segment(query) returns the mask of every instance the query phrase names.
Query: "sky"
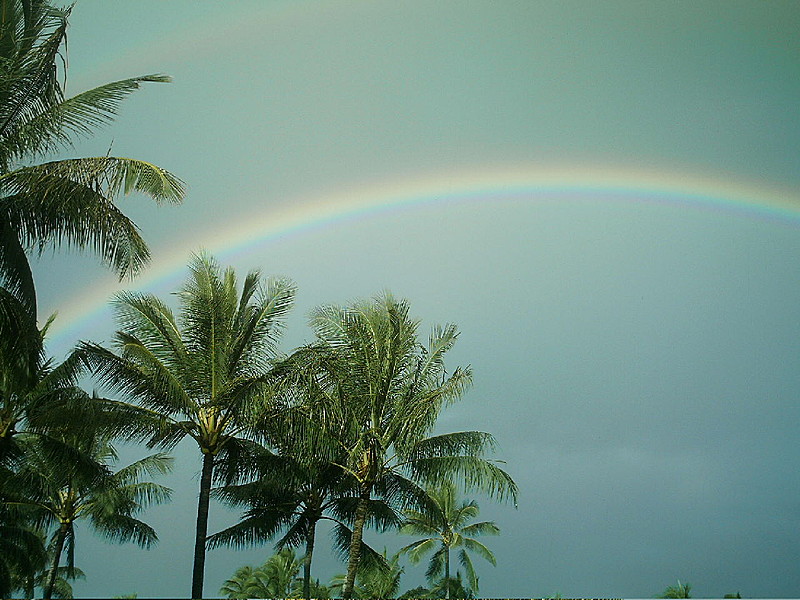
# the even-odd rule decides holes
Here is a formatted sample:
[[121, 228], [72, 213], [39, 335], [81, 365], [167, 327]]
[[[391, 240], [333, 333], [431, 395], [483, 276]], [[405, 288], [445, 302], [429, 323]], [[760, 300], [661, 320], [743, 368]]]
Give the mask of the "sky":
[[[462, 332], [447, 364], [472, 366], [475, 382], [461, 402], [443, 412], [436, 431], [485, 430], [497, 436], [499, 458], [521, 488], [518, 509], [478, 496], [482, 518], [495, 520], [503, 534], [485, 541], [497, 556], [497, 567], [476, 560], [482, 597], [652, 597], [679, 581], [691, 583], [694, 597], [798, 597], [800, 541], [800, 263], [800, 5], [795, 2], [654, 2], [294, 1], [241, 0], [236, 3], [78, 0], [70, 19], [67, 88], [70, 94], [128, 76], [167, 72], [174, 82], [148, 85], [126, 101], [116, 122], [63, 156], [112, 154], [149, 160], [182, 177], [189, 189], [183, 206], [156, 207], [145, 197], [121, 197], [119, 205], [139, 226], [154, 256], [148, 269], [133, 281], [119, 282], [94, 256], [49, 250], [34, 264], [41, 315], [59, 311], [48, 349], [59, 357], [79, 340], [109, 341], [115, 328], [107, 302], [119, 289], [149, 291], [168, 299], [185, 278], [189, 255], [206, 247], [225, 265], [293, 278], [300, 291], [281, 348], [285, 353], [312, 337], [305, 318], [314, 306], [372, 296], [386, 289], [409, 300], [424, 337], [434, 323], [456, 322]], [[161, 540], [153, 550], [106, 543], [84, 528], [78, 531], [76, 562], [88, 575], [74, 590], [83, 597], [138, 593], [141, 598], [188, 595], [200, 456], [189, 443], [178, 447], [175, 472], [161, 481], [174, 489], [173, 503], [148, 510], [143, 518], [155, 527]], [[244, 550], [215, 550], [208, 553], [205, 590], [211, 596], [239, 566], [260, 564], [273, 550], [268, 546]], [[322, 547], [313, 569], [323, 582], [346, 567]], [[235, 522], [236, 514], [212, 504], [211, 532]], [[401, 590], [424, 583], [424, 566], [406, 565]], [[412, 538], [370, 534], [370, 543], [394, 551]]]

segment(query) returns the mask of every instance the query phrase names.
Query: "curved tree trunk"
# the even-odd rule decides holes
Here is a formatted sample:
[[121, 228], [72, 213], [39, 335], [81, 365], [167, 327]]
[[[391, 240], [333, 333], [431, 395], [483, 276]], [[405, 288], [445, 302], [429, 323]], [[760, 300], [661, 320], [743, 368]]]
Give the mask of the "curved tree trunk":
[[199, 495], [196, 528], [196, 534], [193, 569], [191, 599], [201, 599], [203, 595], [204, 568], [210, 493], [212, 484], [213, 466], [214, 456], [209, 453], [204, 453]]
[[370, 490], [363, 491], [360, 495], [356, 511], [353, 533], [349, 550], [349, 554], [348, 569], [344, 586], [342, 592], [342, 596], [343, 600], [350, 600], [352, 596], [357, 568], [359, 564], [364, 525], [366, 520], [370, 496]]
[[68, 530], [68, 524], [62, 523], [59, 528], [57, 535], [52, 565], [48, 577], [47, 583], [45, 588], [43, 591], [43, 600], [51, 600], [54, 585], [56, 580], [61, 555]]
[[303, 597], [307, 600], [311, 599], [310, 592], [310, 579], [311, 565], [315, 539], [315, 532], [317, 521], [313, 521], [309, 528], [306, 539], [306, 553], [303, 562], [303, 567], [304, 571], [303, 578]]

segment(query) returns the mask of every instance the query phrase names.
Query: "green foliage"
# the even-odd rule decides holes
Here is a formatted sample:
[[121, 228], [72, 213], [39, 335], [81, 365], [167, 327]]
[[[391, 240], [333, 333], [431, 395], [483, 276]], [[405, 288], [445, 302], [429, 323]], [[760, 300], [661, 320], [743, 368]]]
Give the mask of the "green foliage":
[[220, 457], [231, 451], [245, 451], [237, 445], [237, 434], [247, 431], [250, 417], [263, 407], [258, 401], [269, 380], [269, 368], [283, 325], [283, 320], [293, 303], [294, 287], [288, 280], [271, 280], [264, 284], [258, 271], [249, 272], [239, 292], [235, 272], [230, 268], [222, 271], [212, 257], [202, 254], [192, 258], [189, 266], [191, 275], [178, 294], [181, 306], [178, 318], [164, 302], [150, 294], [119, 293], [114, 304], [119, 329], [114, 336], [115, 352], [93, 343], [82, 343], [82, 354], [101, 383], [139, 402], [143, 426], [134, 422], [127, 433], [132, 437], [146, 435], [150, 446], [174, 447], [185, 436], [193, 437], [204, 454]]
[[[430, 501], [417, 510], [407, 509], [404, 513], [406, 518], [401, 528], [401, 533], [424, 537], [402, 548], [401, 552], [407, 554], [412, 564], [418, 563], [424, 555], [433, 551], [426, 574], [430, 582], [453, 580], [450, 576], [450, 551], [459, 548], [458, 556], [460, 563], [464, 569], [471, 593], [478, 593], [478, 580], [469, 553], [475, 553], [494, 565], [496, 564], [494, 555], [488, 548], [473, 537], [481, 535], [499, 535], [499, 529], [494, 522], [487, 521], [470, 523], [479, 513], [479, 508], [476, 502], [460, 501], [455, 485], [451, 481], [446, 481], [427, 491]], [[445, 597], [452, 597], [448, 592], [445, 582]], [[460, 572], [457, 576], [460, 586]]]
[[[10, 597], [13, 591], [30, 587], [27, 582], [31, 581], [45, 568], [47, 557], [43, 536], [20, 515], [18, 507], [13, 507], [4, 501], [0, 505], [0, 597]], [[2, 480], [7, 481], [11, 471], [4, 471]]]
[[[248, 471], [255, 479], [244, 484], [224, 486], [214, 490], [214, 496], [230, 505], [247, 507], [239, 523], [209, 537], [208, 545], [213, 548], [224, 544], [239, 547], [266, 542], [279, 533], [284, 532], [276, 544], [278, 548], [305, 545], [302, 598], [312, 597], [311, 563], [315, 545], [317, 523], [322, 519], [333, 521], [339, 530], [347, 529], [354, 517], [353, 483], [350, 477], [337, 465], [320, 461], [301, 461], [291, 455], [277, 455], [261, 448], [253, 451]], [[301, 444], [304, 440], [297, 440], [294, 444]]]
[[87, 136], [113, 119], [122, 100], [146, 82], [167, 82], [169, 78], [162, 75], [149, 75], [127, 79], [100, 86], [65, 99], [61, 82], [66, 62], [62, 57], [70, 8], [61, 9], [39, 0], [0, 0], [0, 288], [0, 340], [15, 332], [22, 311], [29, 320], [36, 320], [36, 296], [26, 252], [32, 249], [42, 250], [47, 244], [66, 245], [93, 250], [122, 276], [135, 274], [149, 258], [149, 252], [134, 223], [117, 208], [114, 202], [118, 194], [135, 192], [148, 195], [158, 202], [180, 202], [184, 194], [183, 183], [164, 169], [144, 161], [106, 156], [55, 160], [39, 164], [33, 163], [71, 146], [76, 138]]
[[682, 584], [679, 579], [676, 586], [668, 586], [659, 598], [675, 599], [680, 598], [691, 598], [690, 591], [691, 587], [689, 583]]
[[[362, 566], [358, 572], [353, 590], [353, 597], [359, 599], [382, 598], [393, 598], [397, 597], [400, 585], [400, 579], [405, 569], [399, 565], [399, 553], [388, 558], [386, 548], [381, 555], [383, 561], [379, 564], [374, 564], [367, 567]], [[332, 592], [341, 594], [346, 583], [346, 575], [340, 574], [333, 579], [329, 588]]]
[[[58, 591], [59, 566], [62, 550], [67, 552], [67, 566], [62, 579], [74, 578], [77, 572], [74, 567], [75, 521], [86, 520], [97, 533], [115, 542], [133, 541], [143, 547], [148, 547], [158, 540], [155, 531], [135, 516], [149, 505], [169, 500], [171, 490], [158, 484], [142, 481], [142, 477], [167, 473], [173, 459], [161, 454], [150, 455], [114, 472], [109, 468], [118, 457], [107, 437], [82, 431], [80, 437], [65, 431], [60, 442], [78, 451], [83, 460], [69, 466], [55, 453], [48, 437], [27, 435], [22, 438], [23, 457], [18, 470], [10, 474], [4, 488], [6, 505], [16, 511], [16, 521], [52, 534], [48, 552], [52, 558], [47, 580], [43, 586], [45, 599]], [[60, 593], [64, 593], [66, 580]]]
[[80, 352], [102, 384], [138, 402], [138, 406], [125, 405], [125, 421], [119, 421], [120, 433], [130, 438], [146, 439], [149, 446], [173, 447], [186, 436], [193, 438], [203, 456], [191, 597], [202, 597], [202, 590], [210, 490], [215, 476], [235, 477], [237, 465], [246, 463], [253, 447], [248, 437], [263, 438], [268, 431], [254, 426], [271, 408], [264, 395], [270, 381], [270, 368], [285, 317], [292, 305], [295, 287], [287, 280], [263, 281], [259, 271], [249, 272], [240, 289], [233, 268], [222, 270], [211, 256], [203, 254], [193, 257], [189, 265], [190, 276], [178, 294], [180, 309], [178, 318], [163, 301], [150, 294], [119, 293], [114, 304], [119, 328], [114, 337], [115, 352], [93, 343], [83, 343]]
[[440, 579], [430, 588], [419, 586], [403, 593], [397, 598], [404, 599], [439, 599], [447, 597], [448, 592], [451, 598], [458, 599], [468, 599], [475, 598], [475, 592], [469, 588], [465, 587], [460, 573], [457, 573], [455, 577], [445, 578]]
[[15, 439], [20, 431], [35, 431], [43, 435], [49, 430], [61, 428], [68, 422], [77, 427], [88, 422], [81, 419], [94, 409], [90, 404], [85, 393], [77, 387], [77, 381], [85, 369], [78, 355], [72, 354], [59, 364], [54, 364], [43, 355], [43, 333], [33, 326], [23, 334], [37, 347], [37, 351], [28, 355], [0, 351], [0, 464], [11, 464], [20, 451]]
[[454, 346], [458, 333], [455, 326], [434, 327], [427, 345], [420, 344], [417, 337], [418, 322], [410, 317], [408, 303], [396, 300], [388, 293], [368, 301], [361, 301], [347, 307], [323, 306], [312, 313], [311, 322], [317, 337], [316, 343], [299, 350], [292, 356], [297, 368], [312, 382], [315, 392], [312, 404], [297, 409], [302, 415], [295, 427], [300, 436], [333, 440], [327, 458], [332, 461], [343, 455], [343, 467], [357, 482], [359, 490], [357, 512], [351, 539], [347, 546], [348, 570], [343, 595], [346, 599], [351, 594], [360, 560], [363, 531], [373, 496], [383, 499], [388, 505], [400, 508], [424, 504], [426, 496], [420, 485], [432, 485], [454, 477], [461, 479], [467, 487], [501, 498], [516, 499], [517, 488], [510, 476], [495, 463], [483, 457], [494, 448], [493, 436], [482, 432], [461, 432], [429, 437], [441, 409], [460, 398], [472, 381], [469, 369], [456, 368], [450, 374], [445, 370], [444, 355]]
[[293, 550], [286, 548], [269, 558], [263, 565], [255, 568], [248, 566], [238, 569], [233, 576], [224, 583], [219, 593], [231, 599], [250, 598], [286, 598], [293, 597], [293, 592], [297, 592], [298, 582], [297, 576], [300, 569], [300, 563], [297, 559]]

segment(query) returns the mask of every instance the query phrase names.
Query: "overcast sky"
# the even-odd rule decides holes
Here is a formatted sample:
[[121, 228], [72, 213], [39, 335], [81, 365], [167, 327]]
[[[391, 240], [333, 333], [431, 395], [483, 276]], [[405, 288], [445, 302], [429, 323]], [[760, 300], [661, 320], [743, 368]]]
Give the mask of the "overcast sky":
[[[255, 267], [296, 280], [300, 294], [283, 343], [284, 352], [311, 338], [304, 319], [315, 304], [342, 303], [388, 289], [410, 301], [425, 338], [431, 323], [456, 322], [462, 331], [449, 365], [472, 365], [476, 383], [460, 404], [442, 413], [438, 430], [482, 429], [494, 434], [521, 493], [518, 510], [479, 497], [483, 517], [495, 519], [503, 534], [486, 540], [497, 556], [497, 568], [476, 561], [483, 597], [596, 596], [653, 597], [678, 580], [692, 583], [694, 596], [800, 597], [800, 403], [800, 5], [796, 2], [427, 2], [217, 2], [79, 0], [70, 19], [68, 92], [74, 93], [112, 80], [155, 72], [173, 75], [173, 84], [148, 86], [127, 100], [116, 124], [78, 146], [76, 154], [129, 156], [157, 163], [186, 180], [189, 190], [184, 206], [156, 208], [140, 197], [120, 201], [152, 247], [153, 266], [136, 281], [120, 284], [93, 256], [47, 255], [35, 265], [42, 315], [60, 311], [50, 350], [58, 356], [80, 339], [109, 340], [115, 326], [104, 306], [115, 289], [146, 289], [166, 296], [182, 283], [189, 254], [205, 246], [241, 273]], [[199, 456], [189, 444], [178, 447], [176, 472], [164, 481], [175, 489], [174, 502], [146, 513], [162, 540], [155, 550], [110, 545], [80, 529], [75, 560], [88, 576], [74, 587], [80, 596], [186, 596], [190, 586]], [[273, 551], [266, 548], [209, 552], [205, 591], [212, 596], [238, 566], [259, 564]], [[322, 548], [314, 572], [324, 581], [346, 569]], [[424, 566], [406, 566], [401, 590], [423, 583]], [[392, 550], [411, 540], [372, 535], [372, 544]], [[212, 531], [235, 518], [212, 504]]]

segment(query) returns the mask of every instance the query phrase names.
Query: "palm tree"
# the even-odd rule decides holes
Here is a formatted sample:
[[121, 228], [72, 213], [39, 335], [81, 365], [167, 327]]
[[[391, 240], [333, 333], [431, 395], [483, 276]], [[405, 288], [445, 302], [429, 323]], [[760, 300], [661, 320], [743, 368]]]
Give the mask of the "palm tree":
[[[83, 343], [81, 350], [102, 384], [138, 401], [143, 409], [142, 416], [152, 416], [148, 445], [172, 448], [187, 435], [195, 441], [203, 457], [197, 515], [191, 598], [202, 598], [209, 501], [216, 466], [235, 459], [250, 447], [242, 438], [249, 433], [249, 414], [265, 406], [258, 395], [268, 380], [270, 361], [274, 355], [284, 318], [293, 303], [294, 285], [286, 280], [272, 280], [264, 284], [258, 271], [249, 272], [239, 293], [233, 268], [222, 271], [210, 255], [193, 256], [190, 265], [191, 276], [178, 294], [181, 309], [177, 320], [170, 307], [153, 295], [126, 293], [118, 294], [115, 304], [120, 330], [114, 335], [117, 353], [92, 343]], [[129, 436], [141, 435], [141, 430], [129, 429]]]
[[292, 549], [286, 548], [271, 557], [262, 565], [254, 569], [248, 565], [237, 570], [233, 577], [225, 582], [220, 590], [220, 594], [224, 594], [229, 598], [290, 598], [300, 569], [300, 563], [297, 559]]
[[252, 597], [248, 588], [248, 584], [253, 578], [254, 569], [250, 565], [239, 568], [232, 577], [225, 581], [219, 592], [230, 599], [244, 599]]
[[[242, 547], [271, 540], [279, 531], [286, 531], [276, 544], [278, 549], [303, 545], [305, 549], [303, 559], [302, 598], [311, 598], [314, 583], [311, 576], [311, 565], [316, 542], [316, 531], [319, 521], [331, 521], [335, 525], [332, 531], [337, 549], [349, 547], [349, 541], [352, 535], [351, 525], [355, 515], [356, 501], [353, 484], [340, 468], [331, 464], [302, 465], [292, 457], [272, 457], [278, 459], [261, 471], [261, 475], [254, 481], [239, 485], [230, 485], [216, 489], [214, 495], [231, 506], [248, 506], [240, 522], [209, 537], [209, 548], [225, 545]], [[378, 499], [370, 503], [369, 522], [381, 529], [400, 524], [393, 512]], [[383, 562], [379, 554], [363, 543], [362, 552], [371, 566], [380, 568]], [[275, 462], [284, 463], [276, 468]]]
[[248, 507], [240, 522], [209, 537], [209, 547], [213, 548], [224, 544], [239, 547], [267, 541], [284, 529], [285, 533], [275, 545], [279, 549], [301, 545], [305, 545], [305, 554], [303, 558], [303, 598], [311, 598], [311, 565], [315, 545], [317, 524], [321, 520], [330, 520], [342, 527], [347, 527], [340, 517], [352, 506], [345, 494], [352, 491], [352, 484], [348, 485], [345, 473], [335, 465], [321, 463], [304, 465], [290, 456], [277, 456], [264, 450], [257, 457], [258, 462], [253, 466], [257, 472], [256, 479], [245, 484], [224, 486], [213, 491], [216, 497], [229, 505]]
[[498, 535], [500, 531], [494, 522], [487, 521], [468, 523], [479, 514], [479, 508], [476, 502], [459, 501], [455, 485], [449, 480], [434, 488], [427, 491], [432, 501], [420, 510], [405, 510], [406, 519], [400, 531], [405, 534], [427, 536], [402, 548], [400, 552], [407, 553], [412, 564], [420, 561], [422, 557], [430, 551], [436, 549], [430, 560], [426, 575], [430, 581], [442, 576], [445, 584], [446, 599], [451, 598], [450, 584], [451, 580], [450, 559], [451, 549], [459, 548], [459, 560], [465, 571], [468, 584], [472, 591], [478, 592], [478, 580], [468, 551], [476, 553], [492, 564], [496, 564], [494, 555], [486, 546], [471, 536], [478, 535]]
[[434, 584], [429, 591], [427, 597], [433, 599], [438, 599], [448, 594], [450, 598], [467, 599], [475, 598], [476, 591], [464, 585], [460, 571], [458, 571], [455, 577], [443, 578]]
[[[35, 588], [45, 589], [49, 580], [49, 571], [45, 566], [52, 563], [52, 557], [48, 557], [37, 569], [30, 571], [22, 571], [16, 573], [11, 585], [13, 592], [9, 596], [14, 595], [18, 592], [22, 592], [24, 598], [33, 598]], [[58, 567], [58, 573], [53, 586], [52, 597], [68, 599], [73, 598], [73, 591], [70, 581], [86, 579], [82, 570], [76, 567]], [[42, 531], [37, 532], [43, 546], [46, 536]]]
[[117, 542], [134, 541], [143, 547], [148, 547], [158, 540], [156, 534], [151, 527], [133, 516], [152, 503], [159, 503], [169, 499], [171, 490], [155, 483], [140, 481], [143, 475], [164, 474], [170, 469], [172, 459], [162, 454], [151, 455], [115, 472], [110, 471], [109, 464], [117, 459], [116, 451], [105, 435], [75, 437], [65, 432], [63, 441], [72, 445], [94, 460], [94, 469], [86, 469], [81, 465], [74, 469], [64, 469], [63, 463], [51, 461], [51, 455], [37, 436], [25, 440], [25, 459], [19, 471], [12, 476], [8, 488], [17, 490], [5, 503], [26, 512], [29, 518], [38, 527], [49, 528], [56, 525], [51, 541], [52, 560], [44, 587], [44, 599], [51, 598], [60, 571], [59, 567], [62, 551], [67, 550], [67, 577], [73, 577], [75, 536], [74, 521], [85, 518], [96, 531]]
[[366, 599], [373, 598], [396, 598], [400, 585], [400, 579], [405, 569], [399, 565], [399, 554], [396, 554], [391, 557], [387, 557], [386, 549], [382, 554], [389, 568], [377, 568], [363, 570], [358, 574], [357, 585], [354, 591], [357, 597]]
[[[47, 325], [40, 331], [33, 322], [28, 322], [30, 339], [36, 343], [28, 348], [33, 351], [28, 355], [24, 352], [0, 352], [0, 500], [5, 508], [0, 515], [0, 527], [6, 547], [0, 553], [0, 596], [8, 595], [9, 576], [13, 572], [19, 585], [26, 587], [44, 567], [43, 558], [45, 551], [43, 540], [24, 513], [7, 509], [6, 501], [16, 493], [15, 472], [25, 467], [25, 448], [30, 445], [33, 438], [37, 439], [37, 451], [50, 461], [54, 470], [68, 470], [80, 467], [95, 473], [96, 465], [91, 456], [87, 456], [64, 439], [63, 433], [68, 426], [73, 438], [87, 432], [100, 421], [103, 413], [109, 408], [104, 401], [90, 397], [76, 385], [84, 367], [79, 356], [73, 353], [58, 365], [45, 358], [42, 342]], [[70, 589], [67, 582], [59, 580], [61, 591]], [[125, 417], [121, 413], [117, 420]]]
[[52, 156], [58, 150], [71, 147], [75, 138], [87, 136], [97, 128], [112, 121], [122, 100], [146, 82], [167, 82], [169, 78], [162, 75], [149, 75], [116, 81], [66, 99], [59, 77], [68, 19], [71, 8], [59, 9], [42, 0], [0, 0], [0, 288], [0, 339], [15, 331], [16, 299], [29, 317], [36, 319], [36, 297], [26, 251], [37, 246], [40, 252], [46, 244], [66, 244], [94, 250], [122, 276], [136, 273], [148, 259], [148, 250], [135, 225], [113, 203], [120, 193], [138, 192], [149, 196], [158, 202], [180, 202], [184, 196], [183, 183], [167, 171], [145, 161], [107, 156], [58, 160], [35, 164], [36, 160]]
[[356, 303], [350, 307], [324, 306], [313, 312], [311, 322], [318, 342], [295, 353], [295, 360], [309, 364], [308, 377], [314, 377], [318, 392], [313, 403], [297, 409], [306, 418], [297, 422], [299, 437], [320, 435], [314, 431], [320, 429], [326, 438], [336, 442], [327, 460], [344, 457], [342, 467], [358, 484], [358, 502], [348, 552], [348, 567], [342, 598], [351, 598], [361, 555], [363, 532], [373, 496], [383, 498], [391, 505], [426, 504], [426, 495], [418, 484], [432, 485], [450, 477], [460, 477], [466, 486], [499, 497], [516, 499], [517, 487], [509, 475], [484, 455], [494, 447], [494, 438], [488, 433], [469, 431], [428, 437], [442, 407], [459, 399], [471, 382], [470, 370], [458, 368], [448, 375], [445, 370], [443, 357], [456, 341], [458, 331], [454, 325], [434, 328], [426, 347], [417, 341], [418, 321], [410, 319], [408, 305], [387, 293], [370, 301]]
[[669, 586], [665, 589], [660, 598], [674, 599], [679, 598], [691, 598], [690, 591], [691, 587], [689, 583], [682, 584], [679, 579], [676, 586]]

